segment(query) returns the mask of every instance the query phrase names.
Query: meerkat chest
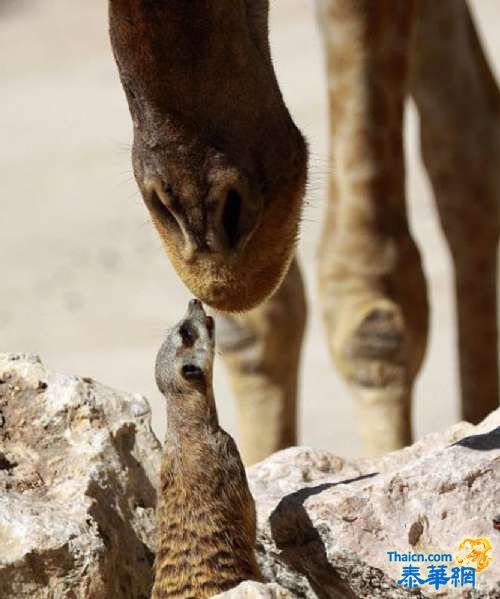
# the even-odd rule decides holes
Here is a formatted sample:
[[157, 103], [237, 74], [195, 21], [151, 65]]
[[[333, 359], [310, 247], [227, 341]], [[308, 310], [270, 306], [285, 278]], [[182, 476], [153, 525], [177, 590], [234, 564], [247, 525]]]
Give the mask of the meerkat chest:
[[224, 490], [225, 476], [211, 468], [205, 471], [203, 475], [189, 476], [174, 469], [163, 474], [162, 481], [162, 492], [159, 505], [158, 516], [159, 542], [158, 565], [171, 574], [163, 580], [164, 584], [178, 585], [180, 579], [195, 588], [199, 581], [206, 579], [209, 572], [211, 581], [217, 580], [222, 584], [252, 576], [253, 559], [246, 547], [253, 548], [254, 539], [248, 533], [244, 515], [248, 509], [240, 501], [236, 502], [228, 499]]
[[166, 467], [162, 473], [160, 501], [163, 505], [163, 509], [170, 518], [176, 518], [186, 526], [192, 521], [197, 521], [202, 514], [207, 512], [206, 506], [214, 507], [216, 503], [224, 501], [224, 497], [227, 491], [227, 475], [216, 468], [206, 466], [202, 468], [195, 468], [183, 469]]
[[162, 466], [161, 487], [159, 501], [159, 517], [166, 522], [163, 527], [163, 537], [184, 535], [192, 540], [198, 536], [209, 535], [223, 528], [227, 530], [232, 524], [245, 519], [250, 505], [253, 509], [253, 501], [249, 493], [245, 473], [240, 461], [228, 456], [224, 446], [212, 444], [204, 447], [191, 448], [187, 456], [167, 453]]

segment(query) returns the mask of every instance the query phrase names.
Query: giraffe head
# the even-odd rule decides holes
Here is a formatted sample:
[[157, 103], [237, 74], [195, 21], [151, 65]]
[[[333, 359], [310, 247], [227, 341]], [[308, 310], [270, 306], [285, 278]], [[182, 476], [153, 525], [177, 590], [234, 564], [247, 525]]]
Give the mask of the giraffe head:
[[225, 311], [247, 310], [260, 303], [275, 290], [288, 270], [296, 241], [306, 178], [307, 151], [304, 139], [292, 120], [284, 103], [274, 74], [268, 43], [268, 0], [235, 0], [231, 2], [195, 0], [110, 0], [110, 26], [112, 45], [134, 124], [133, 163], [135, 177], [167, 253], [181, 278], [195, 296], [214, 308]]

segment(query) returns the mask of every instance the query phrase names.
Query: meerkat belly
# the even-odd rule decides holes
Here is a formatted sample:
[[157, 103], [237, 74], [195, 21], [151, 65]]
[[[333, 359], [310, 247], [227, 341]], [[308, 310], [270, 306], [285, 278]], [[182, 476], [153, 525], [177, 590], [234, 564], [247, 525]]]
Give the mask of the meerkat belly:
[[[204, 485], [173, 485], [164, 492], [159, 509], [159, 539], [156, 563], [156, 579], [153, 598], [186, 599], [190, 598], [203, 599], [235, 587], [242, 581], [259, 577], [253, 550], [255, 538], [252, 528], [252, 513], [245, 514], [245, 509], [238, 497], [229, 499], [226, 492], [222, 491], [221, 482], [212, 478], [213, 473], [207, 472]], [[252, 504], [247, 511], [254, 509]]]

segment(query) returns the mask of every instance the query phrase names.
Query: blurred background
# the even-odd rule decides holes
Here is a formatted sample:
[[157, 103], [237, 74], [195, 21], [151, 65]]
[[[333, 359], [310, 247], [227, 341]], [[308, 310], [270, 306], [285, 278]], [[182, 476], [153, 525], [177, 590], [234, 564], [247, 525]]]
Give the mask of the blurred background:
[[[153, 406], [153, 428], [162, 439], [165, 431], [165, 406], [154, 384], [153, 365], [164, 331], [183, 315], [189, 295], [165, 256], [133, 180], [130, 161], [131, 121], [112, 57], [107, 31], [107, 2], [103, 0], [0, 0], [0, 174], [1, 188], [0, 245], [0, 352], [37, 352], [48, 366], [59, 371], [89, 376], [117, 388], [146, 395]], [[314, 3], [309, 0], [272, 1], [271, 42], [278, 78], [291, 113], [309, 141], [311, 152], [311, 185], [298, 254], [306, 277], [310, 314], [302, 364], [300, 444], [328, 449], [349, 457], [359, 452], [354, 404], [330, 363], [318, 307], [315, 274], [315, 255], [326, 197], [328, 126], [326, 88], [321, 42], [314, 18]], [[415, 391], [413, 414], [417, 436], [446, 427], [458, 419], [458, 391], [452, 275], [447, 248], [439, 230], [428, 183], [419, 160], [416, 115], [411, 105], [406, 118], [408, 184], [412, 229], [423, 256], [432, 309], [430, 340], [426, 360]], [[477, 0], [470, 3], [488, 55], [497, 75], [500, 62], [500, 6], [497, 0]], [[215, 389], [222, 425], [237, 438], [235, 407], [220, 358], [216, 365]]]

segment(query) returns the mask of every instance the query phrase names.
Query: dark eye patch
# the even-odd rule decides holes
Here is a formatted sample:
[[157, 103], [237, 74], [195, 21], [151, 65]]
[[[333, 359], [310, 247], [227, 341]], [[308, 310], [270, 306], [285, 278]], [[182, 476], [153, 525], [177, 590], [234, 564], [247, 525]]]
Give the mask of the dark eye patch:
[[192, 347], [194, 344], [198, 336], [193, 326], [187, 321], [181, 325], [179, 329], [179, 333], [182, 339], [183, 345], [186, 347]]
[[182, 374], [185, 379], [190, 380], [202, 380], [204, 375], [202, 369], [197, 366], [193, 364], [187, 364], [182, 367]]

